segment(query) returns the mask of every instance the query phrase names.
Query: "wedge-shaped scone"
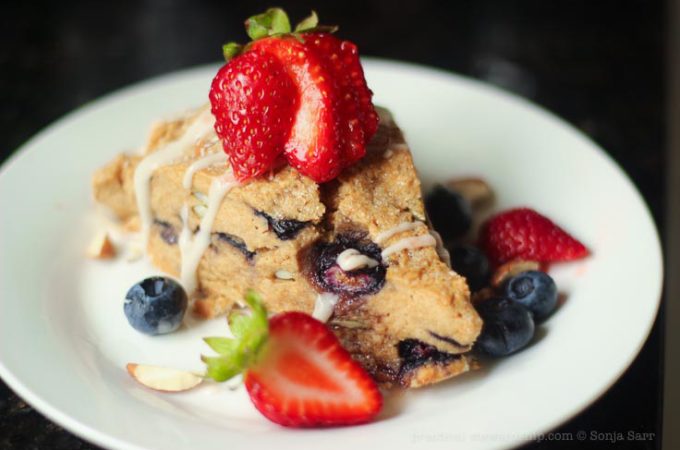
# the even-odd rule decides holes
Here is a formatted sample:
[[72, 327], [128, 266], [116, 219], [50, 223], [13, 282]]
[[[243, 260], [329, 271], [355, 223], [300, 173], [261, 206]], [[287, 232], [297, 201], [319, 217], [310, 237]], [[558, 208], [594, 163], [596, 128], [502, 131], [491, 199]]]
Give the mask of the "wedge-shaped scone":
[[[480, 331], [481, 321], [471, 305], [468, 284], [442, 261], [426, 220], [420, 185], [407, 144], [388, 112], [381, 110], [381, 123], [364, 159], [327, 184], [318, 185], [289, 166], [282, 166], [269, 175], [229, 189], [219, 204], [211, 229], [210, 244], [201, 257], [196, 270], [195, 313], [207, 318], [229, 312], [240, 300], [249, 287], [259, 292], [271, 312], [297, 310], [312, 313], [320, 299], [336, 301], [329, 324], [347, 348], [380, 383], [414, 387], [433, 383], [469, 370], [468, 352]], [[202, 218], [209, 213], [208, 196], [212, 182], [228, 170], [227, 161], [218, 159], [222, 150], [212, 131], [190, 137], [198, 120], [206, 120], [205, 108], [178, 120], [155, 125], [146, 148], [147, 157], [179, 142], [188, 143], [179, 158], [154, 170], [149, 181], [150, 222], [147, 249], [153, 263], [164, 271], [179, 277], [183, 261], [179, 244], [185, 223], [185, 235], [196, 235]], [[134, 175], [142, 157], [120, 156], [96, 173], [93, 181], [95, 198], [115, 211], [122, 220], [132, 220], [138, 213]], [[196, 170], [187, 190], [185, 180], [189, 167]], [[217, 163], [203, 168], [196, 161], [210, 161], [212, 152]], [[183, 205], [188, 204], [188, 212], [183, 222]]]

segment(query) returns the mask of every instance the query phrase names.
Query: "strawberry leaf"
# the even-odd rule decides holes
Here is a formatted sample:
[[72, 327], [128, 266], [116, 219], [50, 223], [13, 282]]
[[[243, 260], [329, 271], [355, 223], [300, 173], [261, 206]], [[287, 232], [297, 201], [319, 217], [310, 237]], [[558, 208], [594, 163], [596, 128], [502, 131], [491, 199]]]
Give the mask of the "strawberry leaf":
[[241, 358], [220, 356], [214, 357], [210, 357], [202, 356], [202, 360], [207, 365], [206, 373], [206, 377], [211, 378], [216, 381], [221, 382], [226, 381], [241, 373], [244, 369]]
[[293, 32], [301, 32], [316, 28], [319, 21], [316, 12], [312, 10], [310, 15], [298, 23], [295, 28]]
[[251, 309], [251, 314], [247, 315], [242, 311], [238, 311], [230, 315], [229, 320], [230, 329], [239, 343], [239, 347], [242, 351], [256, 354], [266, 339], [268, 332], [268, 326], [267, 313], [260, 298], [254, 291], [250, 290], [245, 297], [246, 302]]
[[[280, 8], [270, 8], [263, 13], [254, 15], [248, 18], [245, 22], [246, 31], [251, 40], [255, 41], [266, 37], [275, 36], [279, 37], [284, 36], [291, 36], [301, 42], [305, 42], [301, 36], [302, 33], [333, 33], [339, 30], [337, 26], [320, 25], [318, 15], [312, 10], [309, 16], [305, 18], [297, 24], [294, 30], [292, 30], [289, 18], [286, 12]], [[235, 57], [248, 51], [251, 46], [252, 42], [244, 45], [233, 42], [231, 42], [223, 45], [222, 49], [225, 60], [228, 62]]]
[[229, 320], [229, 327], [232, 333], [237, 340], [241, 340], [244, 336], [248, 334], [248, 330], [251, 326], [251, 317], [241, 312], [235, 312], [230, 315]]
[[238, 344], [238, 340], [220, 337], [208, 337], [203, 339], [208, 346], [218, 354], [228, 354], [232, 353]]
[[231, 43], [224, 44], [222, 48], [224, 58], [228, 62], [236, 56], [242, 52], [243, 46], [240, 44], [233, 42], [229, 42]]
[[268, 32], [267, 27], [256, 21], [253, 21], [249, 19], [246, 23], [246, 31], [248, 35], [252, 40], [256, 40], [267, 36]]
[[277, 8], [271, 8], [261, 14], [252, 16], [246, 20], [245, 25], [248, 36], [253, 40], [260, 39], [270, 35], [290, 33], [291, 27], [288, 17], [284, 10]]
[[268, 331], [268, 318], [266, 309], [259, 295], [252, 289], [247, 291], [245, 298], [247, 304], [252, 310], [252, 317], [254, 325], [262, 328], [266, 331]]
[[315, 27], [314, 28], [302, 31], [303, 32], [327, 33], [332, 34], [338, 31], [339, 30], [339, 26], [335, 25], [319, 25]]
[[268, 12], [271, 16], [271, 30], [270, 34], [282, 34], [291, 32], [291, 25], [288, 17], [284, 10], [279, 8], [273, 8], [268, 10]]
[[219, 355], [215, 356], [202, 356], [202, 359], [207, 366], [206, 376], [218, 381], [225, 381], [242, 372], [255, 362], [268, 337], [268, 325], [267, 312], [259, 296], [252, 290], [247, 292], [245, 299], [251, 310], [251, 314], [246, 314], [242, 311], [232, 313], [229, 319], [229, 325], [234, 338], [208, 337], [203, 340]]

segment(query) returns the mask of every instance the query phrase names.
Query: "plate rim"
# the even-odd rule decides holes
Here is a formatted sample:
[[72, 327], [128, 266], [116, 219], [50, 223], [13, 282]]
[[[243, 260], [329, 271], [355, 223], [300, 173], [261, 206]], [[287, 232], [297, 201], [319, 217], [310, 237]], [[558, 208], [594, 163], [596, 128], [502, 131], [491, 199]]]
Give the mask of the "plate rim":
[[[660, 271], [654, 293], [654, 312], [644, 327], [643, 339], [638, 342], [634, 352], [628, 353], [625, 364], [621, 364], [615, 375], [598, 392], [587, 401], [583, 402], [567, 414], [552, 420], [544, 429], [545, 434], [575, 417], [600, 399], [621, 377], [630, 367], [647, 341], [658, 316], [662, 299], [665, 270], [661, 241], [657, 226], [648, 204], [628, 174], [615, 159], [590, 137], [566, 120], [544, 107], [516, 94], [491, 84], [440, 68], [411, 62], [373, 57], [362, 57], [363, 63], [373, 66], [405, 70], [420, 76], [428, 76], [456, 82], [476, 90], [490, 92], [526, 109], [537, 113], [558, 127], [588, 143], [592, 150], [620, 175], [642, 207], [644, 218], [652, 227], [654, 244], [651, 250], [657, 259]], [[180, 80], [192, 78], [218, 66], [215, 62], [180, 69], [140, 80], [113, 90], [79, 106], [44, 127], [13, 151], [0, 167], [0, 180], [16, 165], [19, 160], [38, 148], [38, 143], [51, 133], [99, 109], [105, 109], [112, 102], [123, 96], [133, 95], [150, 87], [171, 84]], [[114, 448], [144, 450], [144, 448], [123, 439], [107, 433], [70, 416], [35, 393], [18, 378], [0, 358], [0, 377], [16, 394], [49, 419], [88, 442]], [[505, 445], [513, 447], [522, 443], [520, 438], [506, 440]]]

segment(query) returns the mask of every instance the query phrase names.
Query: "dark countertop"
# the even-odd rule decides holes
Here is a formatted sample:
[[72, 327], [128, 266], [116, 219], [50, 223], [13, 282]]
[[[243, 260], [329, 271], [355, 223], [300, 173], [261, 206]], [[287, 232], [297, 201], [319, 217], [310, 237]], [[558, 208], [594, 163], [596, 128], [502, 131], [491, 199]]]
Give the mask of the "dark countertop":
[[[340, 23], [342, 36], [355, 40], [363, 54], [411, 61], [436, 66], [490, 82], [524, 96], [565, 118], [604, 147], [631, 177], [647, 201], [658, 224], [662, 225], [665, 214], [664, 86], [665, 4], [660, 1], [629, 0], [592, 2], [585, 0], [521, 1], [487, 0], [448, 2], [428, 0], [401, 2], [386, 0], [347, 0], [340, 2], [280, 2], [295, 19], [315, 7], [326, 23]], [[0, 161], [40, 129], [75, 108], [117, 88], [161, 73], [219, 60], [220, 45], [233, 37], [244, 38], [241, 23], [246, 16], [264, 9], [272, 1], [192, 1], [148, 0], [136, 2], [3, 2], [0, 32]], [[556, 431], [564, 433], [590, 432], [654, 433], [654, 439], [613, 443], [587, 439], [578, 448], [615, 448], [645, 449], [660, 448], [663, 358], [662, 320], [658, 319], [649, 339], [630, 369], [599, 401]], [[0, 449], [95, 449], [41, 416], [0, 382]], [[574, 442], [544, 442], [530, 444], [530, 449], [574, 448]]]

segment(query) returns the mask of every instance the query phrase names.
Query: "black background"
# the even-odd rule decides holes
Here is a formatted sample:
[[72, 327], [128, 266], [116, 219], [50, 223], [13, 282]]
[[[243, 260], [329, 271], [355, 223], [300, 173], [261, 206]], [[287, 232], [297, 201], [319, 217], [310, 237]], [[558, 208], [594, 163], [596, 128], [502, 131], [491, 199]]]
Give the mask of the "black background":
[[[647, 201], [659, 226], [663, 224], [665, 195], [664, 102], [665, 3], [658, 1], [586, 1], [576, 0], [518, 1], [501, 0], [447, 1], [416, 0], [405, 2], [378, 0], [320, 2], [280, 2], [294, 19], [303, 17], [314, 7], [325, 23], [341, 24], [341, 36], [357, 42], [362, 54], [411, 61], [436, 66], [490, 82], [520, 94], [557, 113], [603, 146], [633, 179]], [[139, 80], [194, 65], [220, 61], [220, 45], [229, 40], [245, 40], [241, 20], [272, 5], [270, 1], [174, 1], [150, 0], [135, 2], [3, 2], [0, 11], [0, 161], [4, 159], [32, 135], [62, 115], [103, 94]], [[662, 328], [659, 320], [639, 357], [620, 381], [591, 407], [556, 431], [655, 432], [655, 440], [616, 443], [585, 441], [578, 448], [656, 448], [660, 446], [662, 396]], [[0, 449], [88, 449], [95, 448], [54, 425], [24, 403], [0, 382]], [[574, 442], [531, 443], [530, 448], [574, 448]], [[517, 405], [517, 414], [532, 415]]]

